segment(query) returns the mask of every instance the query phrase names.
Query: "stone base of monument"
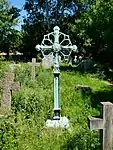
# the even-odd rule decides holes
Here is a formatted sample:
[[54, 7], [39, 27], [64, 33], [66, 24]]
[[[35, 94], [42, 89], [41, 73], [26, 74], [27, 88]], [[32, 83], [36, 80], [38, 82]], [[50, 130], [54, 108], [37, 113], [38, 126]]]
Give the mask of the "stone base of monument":
[[46, 122], [46, 127], [51, 128], [60, 128], [69, 129], [70, 125], [69, 126], [69, 121], [67, 117], [60, 117], [60, 119], [58, 120], [52, 120], [48, 119]]

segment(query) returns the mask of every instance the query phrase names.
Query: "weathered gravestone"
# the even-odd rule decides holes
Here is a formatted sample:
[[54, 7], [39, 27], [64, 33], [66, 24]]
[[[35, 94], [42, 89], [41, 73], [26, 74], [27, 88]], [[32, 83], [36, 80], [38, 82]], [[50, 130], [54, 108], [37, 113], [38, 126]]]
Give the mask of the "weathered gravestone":
[[48, 69], [52, 67], [54, 64], [54, 57], [51, 53], [51, 55], [44, 55], [44, 58], [42, 60], [42, 66], [44, 69]]
[[101, 114], [102, 118], [89, 117], [89, 128], [92, 129], [99, 129], [100, 131], [100, 136], [101, 146], [101, 150], [111, 150], [113, 149], [112, 145], [113, 147], [113, 104], [109, 102], [103, 102], [101, 103], [102, 105], [102, 109]]
[[90, 93], [92, 92], [92, 90], [89, 86], [85, 85], [81, 85], [77, 84], [75, 87], [75, 90], [79, 90], [83, 92]]
[[17, 64], [13, 63], [14, 64], [10, 64], [9, 67], [10, 71], [9, 69], [10, 72], [14, 72], [17, 67], [21, 68], [21, 64]]
[[89, 58], [85, 60], [84, 63], [84, 71], [88, 71], [92, 70], [94, 65], [94, 61], [91, 59]]
[[32, 63], [28, 63], [32, 68], [31, 75], [31, 79], [34, 80], [35, 80], [36, 73], [35, 68], [36, 70], [36, 66], [40, 66], [40, 63], [36, 63], [36, 58], [32, 58]]
[[3, 90], [3, 97], [1, 101], [0, 114], [1, 117], [3, 115], [4, 117], [5, 113], [6, 113], [10, 111], [11, 111], [11, 91], [18, 91], [20, 88], [20, 84], [16, 82], [14, 82], [14, 74], [10, 72], [6, 72], [5, 74], [4, 72], [4, 77], [2, 81], [0, 81], [0, 86]]

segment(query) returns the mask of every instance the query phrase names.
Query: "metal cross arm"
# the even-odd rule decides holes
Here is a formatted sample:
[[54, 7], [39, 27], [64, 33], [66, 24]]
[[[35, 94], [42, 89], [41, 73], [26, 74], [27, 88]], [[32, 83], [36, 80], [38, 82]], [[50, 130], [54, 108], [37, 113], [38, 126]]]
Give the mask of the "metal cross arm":
[[[63, 46], [59, 44], [55, 44], [50, 46], [46, 45], [36, 45], [36, 47], [35, 47], [37, 51], [41, 51], [43, 55], [44, 56], [46, 52], [50, 51], [50, 53], [54, 53], [56, 51], [61, 53], [64, 57], [65, 59], [65, 55], [66, 56], [70, 57], [68, 56], [70, 55], [72, 51], [76, 51], [77, 50], [77, 46], [76, 45], [70, 46]], [[65, 53], [68, 52], [68, 54]]]
[[[40, 51], [40, 49], [43, 53], [48, 50], [51, 50], [51, 52], [54, 52], [53, 49], [55, 50], [57, 48], [58, 49], [60, 50], [57, 51], [61, 50], [61, 49], [66, 50], [70, 50], [71, 53], [72, 50], [75, 51], [77, 50], [77, 46], [76, 45], [70, 46], [63, 46], [58, 44], [53, 46], [52, 44], [51, 46], [45, 45], [36, 45], [36, 47], [35, 47], [37, 51]], [[64, 52], [60, 52], [64, 55], [66, 55], [62, 53]], [[59, 47], [60, 48], [58, 48], [58, 47]]]
[[61, 48], [66, 49], [72, 49], [70, 50], [76, 51], [77, 50], [77, 46], [75, 45], [71, 46], [61, 46]]
[[37, 51], [44, 50], [42, 51], [51, 50], [53, 49], [53, 46], [43, 45], [36, 45], [36, 47], [35, 47]]
[[[59, 33], [60, 29], [57, 25], [55, 28], [54, 26], [54, 32], [50, 33], [46, 35], [44, 35], [44, 37], [42, 41], [41, 45], [36, 45], [36, 47], [35, 47], [37, 51], [40, 51], [40, 49], [43, 55], [47, 55], [48, 54], [52, 52], [54, 53], [59, 52], [59, 54], [62, 54], [65, 58], [65, 56], [69, 56], [70, 55], [72, 51], [76, 51], [77, 50], [77, 46], [76, 45], [72, 45], [71, 41], [70, 40], [69, 35], [67, 35], [61, 32], [60, 31]], [[47, 52], [48, 50], [48, 53]]]

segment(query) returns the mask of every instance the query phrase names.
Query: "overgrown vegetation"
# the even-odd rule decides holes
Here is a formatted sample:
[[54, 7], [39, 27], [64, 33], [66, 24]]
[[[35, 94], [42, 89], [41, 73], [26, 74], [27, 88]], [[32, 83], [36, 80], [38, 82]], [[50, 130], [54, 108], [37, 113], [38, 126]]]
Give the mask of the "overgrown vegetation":
[[[0, 118], [0, 149], [5, 150], [41, 150], [39, 149], [46, 150], [95, 150], [99, 150], [99, 135], [97, 131], [90, 131], [88, 128], [88, 124], [87, 117], [90, 115], [95, 116], [99, 115], [99, 111], [100, 101], [108, 101], [108, 100], [112, 101], [113, 93], [113, 88], [105, 83], [105, 81], [98, 79], [95, 75], [89, 74], [81, 74], [80, 72], [67, 69], [67, 66], [62, 66], [61, 69], [61, 112], [62, 116], [66, 116], [69, 118], [71, 125], [71, 130], [53, 129], [49, 129], [45, 127], [45, 122], [48, 117], [52, 119], [53, 105], [53, 77], [52, 70], [43, 70], [42, 68], [38, 68], [37, 71], [36, 82], [31, 81], [30, 73], [31, 69], [27, 64], [22, 64], [21, 69], [17, 68], [15, 71], [15, 76], [17, 81], [21, 82], [21, 91], [13, 93], [12, 98], [12, 115], [6, 118]], [[74, 90], [76, 84], [88, 85], [92, 88], [92, 93], [88, 93], [84, 94], [79, 91]], [[3, 72], [8, 70], [8, 64], [2, 62], [3, 67], [1, 68], [0, 77]]]
[[[13, 57], [9, 56], [9, 52], [20, 51], [25, 54], [22, 58], [26, 60], [25, 57], [29, 59], [35, 56], [40, 63], [41, 61], [41, 54], [37, 54], [35, 48], [36, 44], [40, 44], [43, 38], [43, 35], [53, 31], [53, 27], [57, 25], [62, 29], [60, 31], [70, 35], [72, 43], [78, 45], [78, 52], [75, 52], [77, 56], [82, 56], [84, 60], [89, 57], [95, 61], [95, 63], [100, 65], [103, 67], [104, 73], [100, 72], [95, 74], [93, 73], [84, 73], [76, 70], [77, 68], [70, 67], [65, 65], [61, 66], [61, 112], [62, 116], [66, 116], [70, 119], [71, 128], [70, 130], [54, 129], [49, 129], [45, 127], [45, 121], [53, 116], [53, 78], [52, 69], [44, 70], [41, 67], [36, 70], [36, 82], [31, 81], [31, 68], [26, 63], [22, 63], [20, 68], [15, 68], [15, 79], [21, 83], [21, 91], [12, 93], [12, 114], [6, 118], [0, 118], [0, 149], [5, 150], [99, 150], [100, 145], [98, 132], [88, 130], [88, 123], [87, 119], [89, 115], [99, 115], [100, 102], [105, 101], [109, 101], [113, 102], [112, 98], [113, 96], [113, 85], [104, 80], [113, 81], [113, 58], [112, 60], [113, 52], [112, 46], [113, 40], [113, 22], [112, 18], [113, 10], [113, 4], [112, 0], [107, 1], [97, 0], [88, 1], [80, 0], [50, 0], [37, 1], [35, 0], [26, 0], [23, 8], [27, 11], [27, 16], [24, 20], [24, 23], [22, 27], [23, 31], [18, 31], [14, 28], [19, 22], [18, 18], [20, 14], [20, 10], [15, 7], [10, 5], [7, 0], [0, 0], [0, 53], [5, 52], [9, 57], [8, 61], [13, 61]], [[5, 62], [6, 58], [2, 57], [0, 59], [0, 79], [2, 79], [4, 72], [9, 71], [9, 66], [10, 62]], [[87, 85], [91, 87], [92, 91], [89, 93], [83, 93], [74, 89], [77, 84]], [[2, 91], [0, 88], [0, 99], [2, 96]], [[76, 55], [73, 52], [71, 56]]]

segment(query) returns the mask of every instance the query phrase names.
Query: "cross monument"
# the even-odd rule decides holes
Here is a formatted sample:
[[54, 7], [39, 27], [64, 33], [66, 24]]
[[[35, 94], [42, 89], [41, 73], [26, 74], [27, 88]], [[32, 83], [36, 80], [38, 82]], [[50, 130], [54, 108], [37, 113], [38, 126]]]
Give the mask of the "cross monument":
[[29, 63], [29, 64], [32, 68], [31, 75], [31, 79], [34, 80], [35, 80], [36, 73], [35, 69], [37, 68], [35, 67], [40, 65], [37, 63], [36, 62], [36, 58], [32, 58], [32, 63]]
[[53, 53], [54, 59], [54, 73], [53, 71], [54, 77], [54, 107], [53, 112], [54, 110], [54, 115], [53, 120], [47, 120], [46, 122], [46, 126], [49, 127], [59, 127], [68, 128], [69, 126], [69, 122], [67, 118], [65, 117], [61, 117], [60, 110], [60, 94], [59, 77], [60, 73], [59, 64], [59, 59], [61, 54], [64, 58], [69, 57], [73, 49], [73, 51], [75, 51], [77, 50], [77, 46], [75, 45], [72, 46], [72, 44], [70, 40], [69, 35], [67, 35], [63, 33], [60, 32], [60, 28], [57, 26], [55, 26], [53, 30], [54, 30], [53, 32], [46, 35], [44, 35], [44, 38], [41, 44], [42, 45], [36, 45], [36, 50], [41, 50], [42, 54], [45, 55], [50, 54], [48, 53]]
[[113, 147], [113, 104], [109, 102], [101, 102], [102, 106], [102, 109], [101, 114], [102, 118], [89, 117], [89, 128], [92, 129], [99, 129], [100, 131], [100, 138], [101, 146], [101, 150], [111, 150], [113, 149], [112, 145]]
[[14, 73], [9, 72], [5, 72], [4, 75], [4, 77], [2, 81], [0, 81], [0, 86], [3, 90], [3, 97], [1, 101], [0, 114], [1, 116], [2, 110], [5, 111], [3, 110], [10, 111], [11, 109], [11, 91], [18, 91], [20, 88], [20, 84], [18, 82], [14, 82]]

